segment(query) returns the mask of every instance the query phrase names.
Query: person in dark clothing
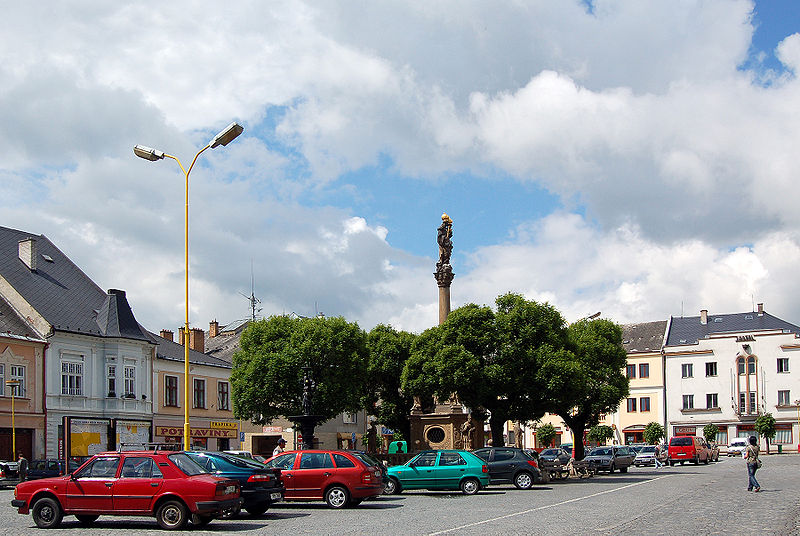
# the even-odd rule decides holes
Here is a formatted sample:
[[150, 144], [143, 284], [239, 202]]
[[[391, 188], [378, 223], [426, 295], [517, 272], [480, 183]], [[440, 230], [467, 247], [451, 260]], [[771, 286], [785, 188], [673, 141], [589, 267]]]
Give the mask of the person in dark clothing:
[[27, 476], [28, 466], [28, 460], [24, 456], [23, 452], [19, 452], [18, 467], [18, 471], [19, 479], [21, 482], [26, 480]]

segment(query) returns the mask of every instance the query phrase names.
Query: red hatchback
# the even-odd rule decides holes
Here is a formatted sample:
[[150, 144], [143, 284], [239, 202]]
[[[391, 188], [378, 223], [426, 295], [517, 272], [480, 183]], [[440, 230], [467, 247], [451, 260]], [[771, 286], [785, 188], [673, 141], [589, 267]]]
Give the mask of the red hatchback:
[[267, 466], [282, 469], [281, 478], [285, 487], [285, 500], [325, 500], [331, 508], [341, 508], [348, 505], [357, 505], [367, 498], [381, 495], [383, 488], [381, 470], [360, 453], [341, 450], [305, 450], [301, 451], [288, 451], [272, 457], [265, 462]]
[[64, 515], [75, 515], [82, 524], [90, 525], [101, 515], [132, 515], [155, 516], [162, 529], [182, 529], [191, 515], [193, 524], [204, 525], [225, 511], [241, 507], [240, 486], [236, 480], [224, 479], [209, 474], [183, 452], [148, 451], [108, 452], [95, 455], [72, 474], [62, 476], [22, 482], [17, 485], [12, 506], [17, 508], [20, 514], [31, 512], [34, 521], [40, 528], [52, 528], [59, 525]]

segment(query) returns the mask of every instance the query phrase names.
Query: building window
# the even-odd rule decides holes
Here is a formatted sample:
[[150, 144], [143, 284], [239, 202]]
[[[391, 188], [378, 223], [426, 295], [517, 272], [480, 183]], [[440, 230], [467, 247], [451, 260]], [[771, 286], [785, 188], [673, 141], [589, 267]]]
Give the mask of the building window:
[[774, 443], [787, 444], [793, 444], [792, 435], [792, 430], [791, 425], [785, 426], [778, 425], [776, 428], [776, 434], [774, 439]]
[[749, 393], [749, 400], [750, 410], [749, 408], [750, 413], [756, 413], [757, 411], [756, 396], [756, 392], [752, 391], [750, 392]]
[[83, 384], [82, 380], [83, 374], [83, 362], [68, 360], [61, 360], [61, 395], [83, 395]]
[[194, 379], [193, 383], [194, 387], [194, 408], [206, 408], [206, 402], [205, 397], [206, 385], [205, 379]]
[[642, 363], [640, 364], [639, 365], [639, 377], [642, 378], [649, 378], [649, 364], [647, 363]]
[[107, 385], [108, 389], [107, 396], [112, 397], [116, 397], [116, 365], [107, 365]]
[[136, 394], [136, 370], [135, 366], [124, 366], [124, 387], [125, 397], [130, 398], [135, 398]]
[[783, 357], [785, 358], [778, 358], [777, 361], [777, 372], [780, 373], [788, 373], [789, 371], [789, 361], [788, 357]]
[[778, 406], [787, 406], [791, 405], [790, 392], [789, 390], [778, 390]]
[[218, 384], [218, 409], [223, 410], [230, 410], [229, 386], [229, 382], [219, 381]]
[[715, 437], [715, 441], [717, 445], [728, 445], [728, 438], [727, 427], [723, 425], [719, 427], [719, 430]]
[[0, 364], [0, 392], [3, 396], [7, 396], [5, 394], [5, 369], [4, 364]]
[[684, 410], [692, 409], [694, 408], [693, 401], [693, 395], [683, 395], [682, 398], [683, 405], [682, 408]]
[[628, 378], [636, 378], [636, 364], [626, 365], [626, 374]]
[[10, 376], [10, 380], [19, 382], [18, 384], [9, 386], [15, 397], [26, 397], [25, 372], [25, 366], [21, 366], [11, 365], [10, 368], [11, 375]]
[[641, 397], [639, 403], [640, 401], [640, 411], [643, 412], [649, 412], [650, 410], [650, 397]]
[[719, 408], [718, 401], [718, 394], [716, 393], [709, 393], [706, 395], [707, 409]]
[[682, 378], [689, 378], [693, 377], [693, 365], [691, 364], [682, 364]]
[[356, 424], [357, 422], [356, 414], [354, 413], [345, 412], [341, 415], [343, 415], [343, 423], [346, 424]]
[[752, 357], [748, 357], [747, 362], [747, 371], [748, 375], [751, 375], [756, 373], [756, 371], [755, 358], [751, 356]]
[[178, 377], [165, 375], [164, 378], [164, 390], [165, 394], [164, 405], [170, 407], [178, 407]]
[[744, 392], [740, 392], [739, 395], [739, 412], [741, 413], [745, 413], [747, 412], [746, 403], [746, 393]]
[[709, 362], [705, 364], [706, 373], [706, 377], [717, 376], [717, 362]]
[[636, 398], [628, 398], [627, 401], [627, 411], [630, 412], [636, 412], [637, 410], [637, 403]]
[[743, 376], [745, 373], [745, 362], [743, 357], [741, 357], [737, 359], [737, 367], [738, 375]]

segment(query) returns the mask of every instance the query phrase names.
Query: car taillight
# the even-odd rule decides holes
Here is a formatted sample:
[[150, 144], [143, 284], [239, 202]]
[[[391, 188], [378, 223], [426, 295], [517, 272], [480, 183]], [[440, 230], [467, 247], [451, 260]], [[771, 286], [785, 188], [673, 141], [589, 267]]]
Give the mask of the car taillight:
[[527, 463], [531, 466], [535, 468], [538, 468], [538, 462], [537, 464], [536, 460], [528, 460]]
[[271, 476], [267, 474], [254, 474], [249, 477], [247, 481], [250, 482], [268, 482], [271, 480]]
[[372, 481], [372, 473], [369, 471], [363, 471], [361, 479], [362, 483], [366, 484], [370, 484]]
[[4, 478], [6, 477], [5, 472], [5, 470], [4, 469], [0, 469], [0, 478]]
[[484, 465], [486, 464], [482, 465], [482, 472], [484, 473], [488, 473], [488, 465]]
[[221, 482], [216, 485], [215, 496], [220, 497], [232, 494], [239, 494], [239, 486], [237, 482], [233, 481], [224, 481], [226, 482]]

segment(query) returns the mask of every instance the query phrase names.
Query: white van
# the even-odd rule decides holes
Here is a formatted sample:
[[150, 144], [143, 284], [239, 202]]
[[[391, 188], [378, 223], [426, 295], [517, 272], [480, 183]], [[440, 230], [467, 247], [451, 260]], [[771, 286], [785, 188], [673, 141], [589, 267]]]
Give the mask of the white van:
[[736, 456], [742, 456], [747, 447], [749, 443], [748, 438], [744, 437], [732, 438], [727, 448], [727, 457]]

